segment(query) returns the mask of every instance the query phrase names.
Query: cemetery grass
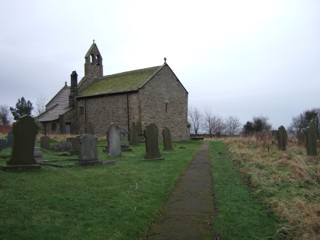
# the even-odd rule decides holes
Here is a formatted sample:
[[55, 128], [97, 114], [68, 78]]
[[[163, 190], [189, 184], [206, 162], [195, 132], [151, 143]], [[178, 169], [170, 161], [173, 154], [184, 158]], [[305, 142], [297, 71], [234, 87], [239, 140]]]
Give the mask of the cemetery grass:
[[[150, 161], [144, 161], [145, 148], [143, 143], [134, 148], [132, 152], [125, 152], [121, 157], [111, 158], [116, 160], [115, 165], [103, 165], [87, 167], [73, 167], [59, 168], [43, 166], [41, 170], [25, 172], [10, 172], [0, 171], [0, 239], [141, 239], [146, 235], [149, 225], [156, 219], [179, 178], [185, 170], [200, 146], [201, 142], [173, 142], [174, 152], [160, 152], [166, 160]], [[51, 151], [44, 151], [45, 158], [60, 164], [72, 161], [73, 156], [67, 155], [63, 156]], [[106, 141], [98, 141], [99, 158], [103, 160], [112, 160], [102, 151]], [[0, 164], [5, 165], [5, 158], [0, 158]], [[6, 148], [5, 152], [1, 151], [0, 156], [4, 156], [8, 153]]]
[[221, 141], [215, 141], [210, 143], [210, 154], [212, 169], [213, 185], [213, 189], [215, 201], [215, 214], [213, 220], [213, 228], [216, 234], [225, 240], [242, 239], [279, 239], [275, 236], [277, 231], [277, 230], [275, 217], [258, 201], [251, 195], [250, 190], [242, 178], [238, 168], [233, 165], [230, 158], [230, 154], [227, 149], [225, 144]]
[[[227, 145], [223, 152], [227, 152], [229, 163], [232, 162], [233, 167], [237, 168], [243, 181], [248, 187], [253, 198], [265, 206], [267, 210], [277, 217], [277, 230], [276, 234], [273, 238], [301, 240], [320, 240], [320, 156], [312, 157], [306, 155], [305, 147], [290, 141], [286, 151], [279, 151], [274, 143], [269, 146], [269, 151], [266, 145], [253, 137], [251, 138], [233, 138], [223, 139], [223, 143]], [[218, 204], [218, 213], [220, 209]], [[216, 196], [218, 199], [218, 192]]]

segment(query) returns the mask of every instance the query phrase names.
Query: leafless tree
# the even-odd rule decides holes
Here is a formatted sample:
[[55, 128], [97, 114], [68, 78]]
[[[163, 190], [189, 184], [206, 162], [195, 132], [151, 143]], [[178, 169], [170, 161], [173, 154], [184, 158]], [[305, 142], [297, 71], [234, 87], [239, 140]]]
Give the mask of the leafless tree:
[[241, 129], [240, 130], [241, 125], [240, 121], [237, 117], [233, 116], [229, 116], [225, 121], [225, 133], [230, 136], [235, 135], [239, 133]]
[[10, 114], [9, 107], [6, 105], [0, 105], [0, 124], [4, 126], [9, 125], [10, 123]]
[[46, 99], [44, 96], [39, 96], [36, 101], [36, 105], [35, 103], [36, 106], [34, 110], [35, 112], [35, 116], [39, 116], [41, 114], [45, 111]]
[[200, 128], [202, 121], [202, 115], [198, 109], [194, 107], [190, 107], [189, 110], [189, 120], [191, 123], [191, 130], [197, 135]]
[[213, 114], [208, 110], [206, 110], [205, 113], [203, 125], [203, 128], [206, 130], [207, 134], [212, 135], [214, 134], [219, 135], [225, 130], [225, 125], [223, 119], [219, 116]]

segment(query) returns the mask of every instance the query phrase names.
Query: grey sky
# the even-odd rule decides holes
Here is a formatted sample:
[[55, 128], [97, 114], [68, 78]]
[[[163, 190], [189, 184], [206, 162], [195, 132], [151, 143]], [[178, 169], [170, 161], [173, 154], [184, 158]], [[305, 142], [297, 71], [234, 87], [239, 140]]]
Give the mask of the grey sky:
[[243, 124], [254, 116], [267, 116], [275, 129], [282, 124], [288, 127], [293, 117], [308, 109], [319, 107], [320, 71], [320, 1], [314, 0], [219, 0], [200, 0], [196, 1], [164, 0], [159, 1], [145, 0], [130, 1], [120, 0], [71, 0], [67, 1], [57, 0], [52, 1], [34, 0], [25, 1], [13, 0], [1, 0], [0, 5], [1, 12], [0, 17], [1, 26], [0, 45], [0, 105], [14, 106], [18, 98], [23, 96], [34, 103], [41, 97], [50, 100], [69, 78], [72, 71], [76, 69], [81, 79], [83, 75], [84, 57], [94, 38], [104, 59], [104, 75], [134, 69], [162, 65], [164, 57], [189, 92], [189, 104], [202, 110], [209, 109], [213, 113], [222, 117], [237, 116]]

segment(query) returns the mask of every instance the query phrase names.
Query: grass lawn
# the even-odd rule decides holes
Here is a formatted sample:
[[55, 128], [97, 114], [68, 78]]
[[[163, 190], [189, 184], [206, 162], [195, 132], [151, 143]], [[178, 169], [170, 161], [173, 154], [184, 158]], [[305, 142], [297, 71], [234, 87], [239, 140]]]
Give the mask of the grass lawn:
[[[174, 152], [160, 152], [166, 160], [156, 161], [144, 161], [145, 148], [143, 144], [133, 148], [133, 152], [127, 152], [117, 158], [115, 165], [104, 165], [88, 167], [77, 167], [59, 168], [44, 166], [41, 170], [26, 172], [10, 172], [0, 171], [0, 239], [139, 239], [145, 235], [151, 222], [156, 219], [161, 210], [163, 205], [174, 187], [177, 180], [186, 168], [202, 142], [174, 142]], [[50, 151], [44, 151], [45, 158], [57, 162], [64, 163], [66, 158], [70, 164], [74, 156], [62, 156]], [[99, 140], [99, 157], [103, 160], [112, 160], [101, 151], [105, 143]], [[0, 165], [5, 165], [5, 158], [1, 158], [11, 152], [6, 151], [0, 151]]]
[[277, 223], [275, 219], [262, 203], [252, 196], [251, 192], [241, 175], [239, 169], [232, 163], [229, 152], [225, 144], [221, 141], [215, 141], [210, 144], [211, 163], [212, 165], [213, 186], [216, 208], [217, 210], [214, 217], [213, 224], [215, 232], [224, 240], [245, 239], [251, 240], [256, 239], [280, 239], [276, 236], [277, 228]]

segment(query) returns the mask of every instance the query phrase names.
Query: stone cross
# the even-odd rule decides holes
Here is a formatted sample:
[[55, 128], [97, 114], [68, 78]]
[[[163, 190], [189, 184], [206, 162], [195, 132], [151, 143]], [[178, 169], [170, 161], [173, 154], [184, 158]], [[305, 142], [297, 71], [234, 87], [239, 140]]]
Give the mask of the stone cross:
[[109, 156], [115, 157], [116, 156], [120, 156], [121, 154], [121, 148], [120, 133], [120, 129], [116, 124], [112, 123], [110, 127], [108, 128], [107, 132], [108, 150]]
[[144, 132], [146, 148], [146, 154], [144, 158], [147, 160], [158, 160], [163, 159], [161, 156], [159, 149], [158, 142], [158, 128], [155, 124], [151, 123], [146, 128]]

